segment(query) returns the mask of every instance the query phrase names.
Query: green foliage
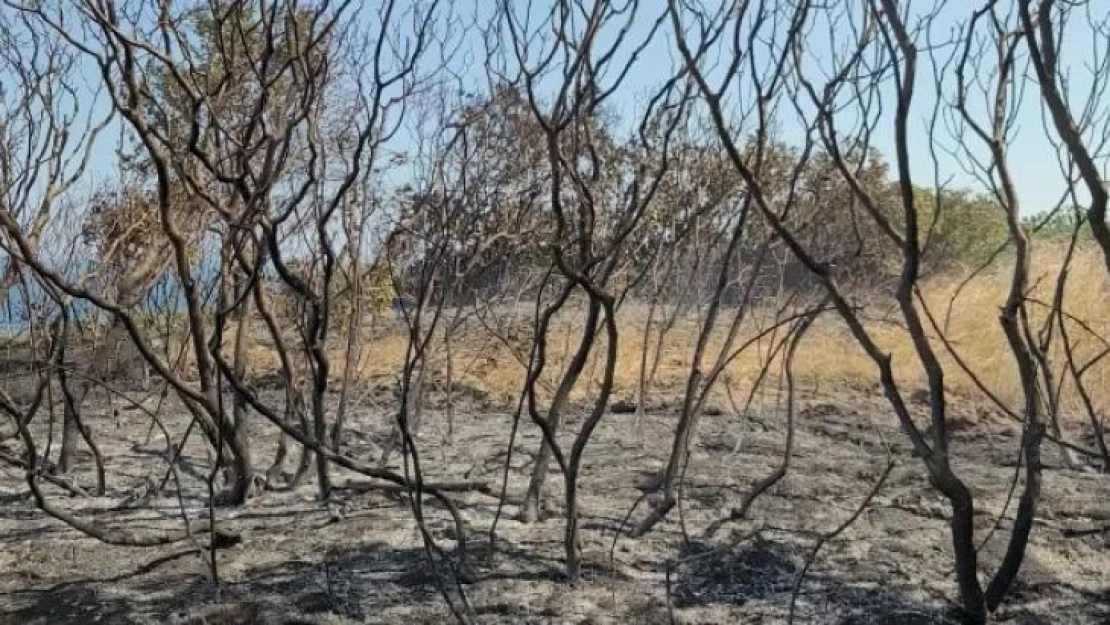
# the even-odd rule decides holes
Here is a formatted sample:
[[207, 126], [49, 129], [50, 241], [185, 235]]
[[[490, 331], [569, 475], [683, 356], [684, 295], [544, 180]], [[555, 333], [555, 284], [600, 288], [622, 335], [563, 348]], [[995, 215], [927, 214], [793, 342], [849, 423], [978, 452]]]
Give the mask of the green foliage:
[[1029, 216], [1023, 220], [1025, 226], [1035, 237], [1043, 239], [1065, 239], [1070, 238], [1078, 226], [1080, 239], [1089, 239], [1091, 235], [1090, 227], [1083, 212], [1079, 209], [1071, 208], [1048, 212]]
[[917, 189], [915, 202], [919, 215], [919, 226], [922, 243], [926, 246], [925, 261], [932, 269], [947, 269], [965, 266], [977, 266], [985, 262], [1008, 238], [1004, 212], [993, 197], [983, 194], [978, 194], [962, 189], [949, 190]]
[[[282, 5], [261, 10], [239, 2], [218, 2], [188, 10], [181, 26], [183, 53], [174, 68], [158, 62], [148, 69], [153, 95], [147, 103], [149, 120], [164, 135], [175, 139], [171, 144], [186, 147], [196, 125], [200, 143], [206, 144], [221, 135], [237, 136], [247, 128], [265, 122], [269, 126], [278, 127], [298, 108], [307, 81], [325, 73], [313, 71], [326, 61], [326, 41], [313, 31], [313, 11], [306, 9], [290, 9]], [[204, 107], [195, 107], [192, 94], [200, 95]], [[258, 105], [263, 98], [266, 106], [260, 111]]]
[[[359, 271], [360, 277], [357, 291], [358, 301], [362, 312], [378, 316], [388, 311], [395, 294], [390, 268], [384, 263], [376, 263], [370, 266], [360, 266]], [[356, 293], [353, 268], [348, 264], [335, 274], [331, 316], [333, 322], [339, 327], [345, 326], [349, 321], [354, 306]]]
[[[387, 263], [380, 260], [370, 265], [363, 264], [359, 268], [360, 279], [355, 289], [354, 270], [349, 259], [345, 259], [336, 269], [331, 284], [329, 327], [343, 328], [350, 322], [356, 295], [362, 313], [380, 316], [387, 312], [396, 294], [390, 269]], [[270, 302], [278, 316], [285, 319], [295, 319], [304, 313], [304, 299], [295, 294], [289, 285], [279, 278], [270, 281]], [[287, 262], [288, 269], [295, 274], [319, 281], [320, 276], [301, 259], [293, 259]]]

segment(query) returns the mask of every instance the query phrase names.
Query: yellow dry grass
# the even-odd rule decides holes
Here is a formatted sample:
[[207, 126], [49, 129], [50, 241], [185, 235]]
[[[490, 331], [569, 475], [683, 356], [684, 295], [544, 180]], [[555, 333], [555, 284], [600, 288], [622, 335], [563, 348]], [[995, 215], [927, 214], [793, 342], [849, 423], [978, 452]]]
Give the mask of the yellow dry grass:
[[[1011, 259], [1002, 259], [990, 270], [966, 282], [968, 274], [940, 276], [923, 282], [922, 297], [925, 307], [942, 328], [943, 334], [931, 333], [931, 342], [945, 370], [946, 389], [955, 396], [987, 399], [956, 358], [993, 394], [1015, 410], [1021, 407], [1022, 395], [1016, 364], [999, 323], [999, 315], [1010, 286]], [[1069, 319], [1066, 326], [1076, 362], [1081, 366], [1103, 351], [1110, 336], [1110, 279], [1096, 249], [1079, 249], [1070, 266], [1066, 284], [1063, 309]], [[824, 323], [800, 346], [796, 365], [798, 372], [840, 383], [864, 380], [873, 385], [877, 379], [874, 366], [840, 323]], [[1043, 330], [1064, 258], [1063, 246], [1053, 243], [1043, 244], [1034, 252], [1029, 292], [1030, 327], [1035, 336]], [[925, 375], [908, 334], [899, 324], [873, 321], [867, 325], [876, 340], [891, 357], [896, 376], [903, 388], [925, 388]], [[1110, 403], [1110, 358], [1095, 363], [1082, 377], [1097, 409], [1104, 410]], [[1065, 381], [1060, 398], [1063, 418], [1084, 414], [1074, 384]], [[1058, 377], [1068, 366], [1058, 327], [1051, 328], [1054, 335], [1047, 359]]]
[[[929, 312], [944, 326], [948, 345], [991, 392], [1017, 411], [1022, 403], [1016, 366], [997, 319], [1009, 287], [1010, 260], [1002, 258], [990, 269], [966, 283], [954, 299], [955, 292], [968, 274], [941, 275], [922, 283], [922, 297]], [[510, 336], [511, 348], [474, 321], [453, 337], [451, 356], [454, 383], [479, 389], [497, 401], [512, 402], [522, 389], [529, 346], [530, 319], [518, 317], [510, 334], [503, 323], [497, 332]], [[799, 346], [794, 364], [795, 377], [805, 390], [834, 391], [847, 388], [878, 392], [876, 368], [833, 312], [821, 317]], [[1078, 363], [1083, 364], [1099, 353], [1110, 339], [1110, 279], [1095, 249], [1079, 249], [1071, 265], [1064, 300], [1068, 331]], [[908, 392], [925, 387], [925, 378], [911, 341], [891, 300], [872, 297], [866, 312], [868, 331], [891, 357], [898, 383]], [[678, 321], [665, 337], [651, 386], [653, 397], [672, 397], [682, 392], [688, 376], [700, 321], [693, 315]], [[395, 377], [403, 366], [408, 338], [399, 325], [381, 321], [364, 330], [356, 373], [361, 379]], [[638, 389], [647, 308], [629, 303], [621, 314], [614, 398], [633, 399]], [[1033, 258], [1030, 297], [1031, 327], [1038, 333], [1043, 324], [1063, 260], [1063, 246], [1042, 241]], [[549, 361], [544, 374], [545, 394], [550, 395], [579, 338], [584, 308], [572, 304], [554, 320], [548, 344]], [[724, 402], [726, 383], [736, 399], [745, 398], [768, 359], [773, 340], [769, 337], [757, 342], [730, 363], [716, 388], [713, 401]], [[946, 389], [955, 398], [986, 399], [935, 332], [930, 339], [945, 369]], [[1110, 403], [1110, 361], [1109, 357], [1092, 366], [1083, 377], [1097, 409], [1105, 410]], [[595, 396], [601, 376], [605, 341], [602, 335], [571, 398], [579, 401]], [[256, 343], [248, 347], [252, 372], [274, 371], [279, 364], [271, 347]], [[431, 342], [427, 353], [430, 378], [442, 380], [446, 371], [446, 350], [440, 337]], [[718, 357], [731, 311], [726, 311], [707, 348], [701, 371], [707, 371]], [[771, 321], [769, 310], [754, 311], [744, 325], [734, 345], [745, 342]], [[1063, 417], [1084, 415], [1074, 385], [1065, 382], [1061, 398]], [[331, 351], [333, 375], [341, 375], [343, 358], [342, 333], [336, 331]], [[1057, 327], [1049, 359], [1058, 375], [1066, 363]], [[780, 361], [775, 361], [762, 385], [773, 391], [779, 383]], [[655, 358], [656, 330], [649, 336], [650, 360]]]
[[[1009, 262], [970, 283], [955, 301], [949, 327], [945, 334], [955, 350], [988, 388], [1011, 405], [1020, 405], [1021, 390], [1014, 359], [998, 322], [999, 312], [1009, 287]], [[1078, 250], [1069, 268], [1063, 300], [1063, 310], [1068, 319], [1065, 325], [1076, 362], [1080, 366], [1094, 358], [1105, 348], [1110, 335], [1110, 278], [1098, 252], [1090, 247]], [[1030, 326], [1036, 337], [1044, 328], [1064, 258], [1063, 246], [1055, 243], [1041, 245], [1033, 254], [1031, 286], [1026, 295], [1029, 300]], [[1110, 400], [1110, 387], [1107, 383], [1110, 372], [1110, 360], [1103, 359], [1092, 366], [1082, 377], [1098, 408], [1105, 408]], [[956, 288], [957, 280], [933, 281], [924, 288], [925, 301], [938, 317], [942, 316]], [[946, 352], [943, 358], [952, 388], [971, 394], [976, 390], [970, 380]], [[1053, 370], [1059, 373], [1066, 370], [1066, 358], [1058, 327], [1052, 329], [1054, 340], [1047, 356]], [[1079, 412], [1078, 397], [1072, 384], [1065, 384], [1060, 402], [1065, 414]], [[892, 352], [898, 360], [910, 361], [909, 345], [902, 341], [895, 343]]]

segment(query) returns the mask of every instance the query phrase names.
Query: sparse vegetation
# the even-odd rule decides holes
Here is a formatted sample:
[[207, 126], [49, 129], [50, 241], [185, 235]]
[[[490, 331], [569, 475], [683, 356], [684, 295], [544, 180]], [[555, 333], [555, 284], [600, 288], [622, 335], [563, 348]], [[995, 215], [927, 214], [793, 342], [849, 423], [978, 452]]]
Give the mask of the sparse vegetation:
[[526, 622], [1099, 623], [1110, 619], [1110, 455], [1104, 421], [1110, 406], [1110, 233], [1106, 222], [1107, 22], [1095, 0], [782, 2], [451, 2], [9, 1], [0, 6], [0, 620], [18, 622]]

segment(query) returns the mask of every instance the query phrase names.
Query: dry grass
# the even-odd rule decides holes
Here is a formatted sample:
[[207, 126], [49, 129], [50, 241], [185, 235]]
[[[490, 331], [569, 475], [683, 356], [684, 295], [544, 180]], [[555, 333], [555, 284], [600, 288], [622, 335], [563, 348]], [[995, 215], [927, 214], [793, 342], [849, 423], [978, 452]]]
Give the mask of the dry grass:
[[[954, 350], [987, 388], [1012, 406], [1020, 405], [1021, 392], [1015, 363], [998, 321], [999, 312], [1009, 287], [1009, 262], [969, 282], [953, 301], [954, 294], [965, 276], [935, 280], [924, 285], [923, 296], [927, 306], [942, 326], [949, 307], [953, 310], [944, 334]], [[1079, 251], [1070, 268], [1064, 298], [1064, 312], [1074, 319], [1066, 324], [1077, 362], [1081, 364], [1096, 356], [1105, 346], [1104, 342], [1110, 335], [1110, 293], [1108, 277], [1096, 251], [1088, 248]], [[1035, 335], [1044, 327], [1048, 309], [1044, 304], [1051, 302], [1063, 260], [1063, 249], [1056, 245], [1043, 245], [1033, 256], [1032, 288], [1027, 296], [1032, 300], [1030, 326]], [[881, 333], [902, 378], [919, 385], [923, 383], [923, 376], [903, 332], [885, 331]], [[1105, 409], [1110, 401], [1110, 386], [1106, 385], [1110, 362], [1103, 360], [1092, 367], [1083, 377], [1098, 409]], [[938, 339], [934, 341], [942, 355], [950, 388], [957, 393], [972, 396], [981, 394]], [[1066, 364], [1058, 329], [1054, 329], [1053, 347], [1048, 355], [1055, 371], [1064, 371]], [[1065, 384], [1060, 402], [1066, 414], [1079, 414], [1078, 397], [1073, 386]]]
[[[1009, 259], [1000, 259], [995, 266], [965, 283], [968, 274], [938, 276], [922, 283], [922, 296], [930, 313], [944, 328], [948, 345], [991, 392], [1012, 407], [1020, 407], [1021, 395], [1015, 365], [997, 319], [1009, 285]], [[512, 402], [521, 391], [530, 341], [530, 319], [523, 314], [497, 323], [498, 338], [477, 321], [469, 321], [453, 336], [452, 361], [455, 383], [483, 391], [496, 403]], [[828, 390], [843, 388], [878, 390], [876, 369], [835, 314], [828, 313], [817, 322], [797, 351], [795, 377], [807, 389]], [[1066, 288], [1065, 312], [1075, 319], [1067, 323], [1077, 361], [1083, 363], [1100, 352], [1110, 336], [1110, 291], [1102, 262], [1094, 249], [1080, 249], [1072, 263]], [[866, 313], [868, 329], [890, 356], [900, 385], [909, 391], [925, 388], [924, 373], [891, 299], [872, 296]], [[664, 339], [650, 393], [661, 398], [681, 393], [689, 374], [700, 320], [695, 313], [676, 322]], [[398, 322], [378, 318], [364, 331], [357, 370], [360, 378], [394, 378], [402, 368], [407, 348], [407, 336]], [[779, 382], [780, 362], [769, 359], [775, 340], [784, 337], [782, 331], [754, 343], [727, 367], [712, 401], [725, 402], [724, 383], [738, 401], [746, 397], [764, 367], [772, 363], [762, 388], [773, 395]], [[620, 315], [620, 336], [614, 398], [633, 399], [637, 393], [647, 311], [642, 304], [626, 304]], [[548, 346], [549, 360], [543, 379], [549, 393], [577, 344], [585, 310], [580, 303], [571, 305], [555, 319]], [[1036, 333], [1042, 328], [1047, 308], [1035, 302], [1051, 302], [1063, 256], [1062, 246], [1044, 243], [1034, 257], [1031, 326]], [[954, 398], [987, 400], [936, 334], [932, 341], [945, 367], [947, 388]], [[1105, 410], [1110, 403], [1110, 358], [1091, 367], [1084, 377], [1097, 409]], [[581, 401], [595, 395], [602, 371], [600, 357], [604, 352], [603, 336], [572, 398]], [[748, 316], [734, 345], [740, 345], [773, 323], [772, 306], [765, 306]], [[252, 344], [248, 361], [256, 374], [277, 369], [278, 361], [270, 345]], [[726, 309], [709, 344], [702, 370], [708, 370], [719, 354], [731, 311]], [[446, 351], [440, 337], [428, 349], [430, 379], [445, 378]], [[1064, 417], [1083, 415], [1073, 384], [1065, 383], [1061, 399]], [[1050, 357], [1055, 369], [1062, 372], [1065, 363], [1056, 328]], [[336, 332], [332, 372], [342, 372], [343, 350]], [[649, 340], [650, 360], [654, 359], [660, 312]]]

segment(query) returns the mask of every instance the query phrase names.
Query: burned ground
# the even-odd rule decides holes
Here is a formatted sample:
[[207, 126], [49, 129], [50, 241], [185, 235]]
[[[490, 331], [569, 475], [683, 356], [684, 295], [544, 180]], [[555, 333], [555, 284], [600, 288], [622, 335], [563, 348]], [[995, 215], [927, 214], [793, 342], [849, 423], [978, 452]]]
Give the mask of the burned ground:
[[[492, 544], [488, 531], [495, 516], [512, 415], [474, 401], [457, 409], [456, 440], [446, 444], [440, 412], [427, 413], [419, 442], [427, 481], [467, 480], [486, 484], [484, 490], [449, 493], [464, 515], [468, 536], [461, 584], [480, 623], [784, 623], [800, 571], [818, 537], [836, 527], [856, 511], [892, 456], [898, 464], [857, 522], [824, 546], [798, 589], [796, 623], [945, 623], [952, 617], [954, 588], [945, 501], [927, 485], [923, 469], [877, 399], [862, 393], [802, 400], [792, 467], [785, 479], [760, 498], [743, 521], [727, 523], [710, 539], [703, 530], [737, 504], [751, 484], [780, 462], [784, 436], [779, 419], [729, 413], [706, 418], [687, 473], [680, 510], [642, 539], [620, 531], [647, 511], [637, 486], [665, 463], [676, 415], [665, 405], [656, 406], [637, 437], [632, 414], [608, 414], [588, 446], [580, 490], [585, 563], [582, 581], [573, 587], [563, 580], [561, 478], [550, 480], [547, 517], [535, 524], [521, 524], [515, 514], [539, 440], [535, 426], [522, 421], [508, 476], [507, 495]], [[217, 508], [217, 525], [242, 541], [219, 552], [219, 593], [194, 542], [154, 548], [124, 548], [100, 544], [36, 510], [18, 471], [5, 467], [0, 480], [0, 623], [441, 623], [450, 621], [404, 494], [367, 488], [367, 479], [340, 472], [334, 502], [317, 502], [311, 479], [294, 491], [266, 491], [239, 508]], [[1048, 444], [1043, 501], [1016, 591], [995, 616], [1003, 623], [1102, 623], [1110, 619], [1110, 533], [1093, 531], [1110, 524], [1110, 485], [1097, 473], [1068, 469]], [[106, 497], [70, 498], [52, 488], [53, 501], [110, 527], [179, 526], [182, 503], [193, 518], [206, 518], [204, 447], [188, 446], [180, 467], [185, 497], [138, 497], [165, 474], [164, 442], [146, 438], [150, 420], [139, 410], [113, 410], [102, 398], [90, 399], [90, 415], [111, 468]], [[981, 550], [982, 567], [994, 567], [1003, 554], [1014, 502], [1005, 502], [1014, 476], [1020, 427], [999, 418], [980, 418], [954, 436], [955, 465], [976, 494], [978, 537], [992, 536]], [[378, 407], [357, 413], [346, 438], [348, 454], [374, 463], [389, 433], [388, 396], [382, 395]], [[429, 499], [428, 528], [449, 552], [455, 544], [450, 518]], [[267, 459], [276, 437], [258, 418], [256, 458]], [[92, 485], [91, 458], [82, 455], [75, 481]], [[178, 437], [188, 425], [181, 410], [165, 424]]]

